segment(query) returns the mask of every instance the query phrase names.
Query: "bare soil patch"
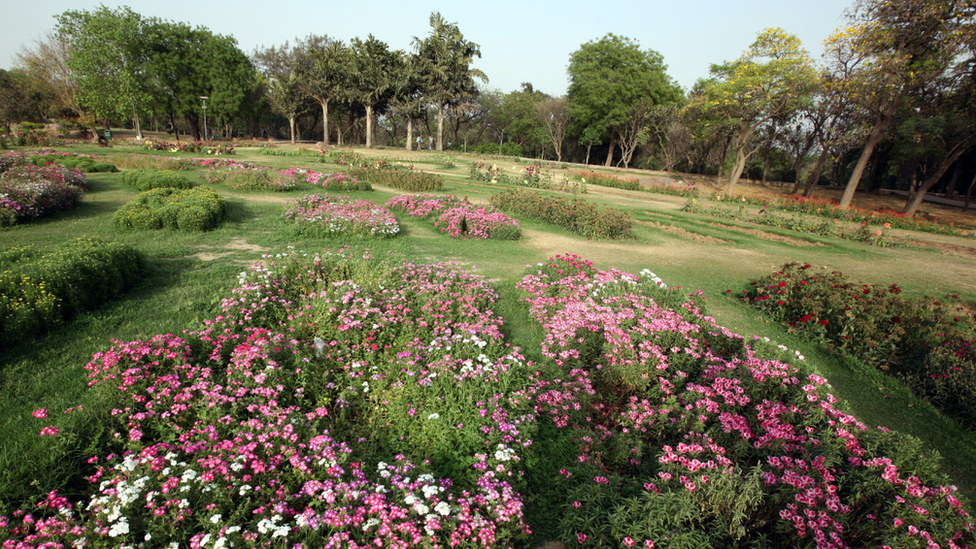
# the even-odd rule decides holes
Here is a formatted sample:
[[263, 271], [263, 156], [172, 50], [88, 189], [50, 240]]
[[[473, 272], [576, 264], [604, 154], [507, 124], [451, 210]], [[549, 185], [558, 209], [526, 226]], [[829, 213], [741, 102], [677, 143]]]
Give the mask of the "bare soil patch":
[[803, 247], [808, 246], [821, 247], [825, 244], [818, 242], [812, 242], [797, 238], [772, 233], [758, 229], [750, 229], [746, 228], [714, 223], [708, 223], [707, 225], [719, 228], [757, 236], [766, 240], [784, 243], [796, 246]]
[[706, 235], [695, 233], [676, 226], [666, 225], [659, 222], [653, 222], [637, 221], [644, 225], [650, 226], [668, 233], [697, 242], [705, 244], [722, 244], [729, 243], [729, 241]]
[[[246, 252], [255, 253], [268, 251], [270, 249], [258, 245], [250, 244], [243, 238], [238, 238], [230, 241], [226, 244], [222, 246], [201, 246], [200, 248], [205, 250], [192, 255], [203, 261], [211, 261], [240, 252]], [[232, 251], [211, 251], [209, 250], [230, 250]], [[244, 261], [250, 265], [251, 261]]]

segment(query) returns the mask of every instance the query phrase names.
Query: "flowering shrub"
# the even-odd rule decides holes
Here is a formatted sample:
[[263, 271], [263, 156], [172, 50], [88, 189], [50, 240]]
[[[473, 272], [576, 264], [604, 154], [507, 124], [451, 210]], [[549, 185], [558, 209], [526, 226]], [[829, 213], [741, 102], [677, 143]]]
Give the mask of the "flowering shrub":
[[49, 163], [54, 163], [59, 164], [68, 168], [77, 168], [86, 173], [96, 173], [103, 172], [110, 173], [119, 171], [115, 165], [103, 162], [97, 162], [94, 155], [50, 152], [46, 154], [30, 157], [30, 161], [37, 166], [44, 166]]
[[295, 173], [262, 167], [239, 167], [235, 166], [227, 167], [214, 166], [209, 168], [205, 177], [210, 184], [220, 184], [229, 185], [238, 190], [268, 190], [278, 192], [290, 191], [297, 189]]
[[528, 272], [519, 285], [533, 315], [545, 328], [543, 374], [530, 389], [539, 421], [552, 426], [556, 433], [546, 445], [560, 449], [563, 462], [553, 461], [538, 483], [551, 486], [539, 499], [562, 498], [560, 537], [568, 545], [670, 547], [744, 547], [758, 540], [772, 547], [881, 547], [924, 546], [963, 547], [975, 542], [972, 522], [954, 491], [917, 440], [884, 430], [871, 430], [839, 407], [825, 380], [793, 362], [765, 358], [762, 338], [747, 342], [701, 313], [699, 292], [672, 309], [660, 305], [657, 296], [669, 293], [648, 275], [640, 277], [614, 270], [598, 271], [577, 256], [556, 257]]
[[117, 211], [113, 219], [114, 226], [126, 229], [142, 229], [155, 230], [167, 228], [189, 231], [203, 231], [212, 229], [224, 219], [224, 200], [214, 189], [206, 187], [198, 187], [190, 189], [176, 189], [164, 187], [140, 193], [136, 199]]
[[221, 155], [234, 154], [234, 147], [229, 144], [213, 141], [205, 142], [201, 141], [193, 142], [184, 141], [170, 142], [149, 139], [143, 140], [143, 148], [147, 150], [177, 152], [181, 152], [200, 153], [214, 155]]
[[[241, 284], [224, 303], [224, 313], [203, 330], [186, 336], [160, 335], [145, 341], [119, 342], [86, 365], [99, 404], [113, 410], [95, 455], [80, 461], [92, 479], [74, 510], [69, 499], [51, 490], [31, 513], [0, 518], [0, 542], [21, 549], [70, 545], [111, 546], [150, 543], [166, 547], [415, 547], [502, 547], [526, 537], [522, 501], [514, 486], [520, 482], [532, 415], [512, 415], [519, 400], [505, 398], [504, 389], [527, 370], [521, 355], [501, 344], [500, 321], [488, 309], [498, 296], [484, 281], [449, 265], [418, 265], [394, 261], [377, 262], [362, 253], [280, 254], [241, 276]], [[71, 439], [73, 433], [53, 427], [45, 409], [33, 414], [43, 435]]]
[[117, 297], [135, 285], [146, 273], [143, 257], [137, 250], [118, 244], [89, 239], [80, 239], [49, 251], [42, 251], [32, 247], [14, 247], [0, 252], [0, 343], [7, 344], [30, 339], [69, 319], [79, 312], [92, 309], [107, 301]]
[[469, 176], [475, 180], [529, 188], [553, 190], [575, 194], [586, 194], [585, 182], [578, 179], [562, 178], [556, 178], [551, 171], [552, 164], [544, 164], [540, 162], [536, 162], [522, 169], [518, 176], [511, 175], [504, 173], [500, 167], [495, 165], [489, 165], [484, 161], [478, 161], [469, 167]]
[[976, 336], [976, 320], [973, 316], [974, 305], [960, 303], [957, 297], [949, 296], [941, 301], [929, 299], [904, 299], [899, 296], [901, 290], [895, 283], [887, 287], [847, 282], [841, 272], [819, 272], [810, 266], [793, 263], [782, 266], [781, 270], [753, 283], [749, 290], [744, 290], [744, 299], [772, 319], [789, 325], [790, 329], [811, 339], [822, 341], [840, 353], [853, 356], [865, 363], [893, 373], [902, 379], [921, 397], [927, 399], [970, 429], [976, 428], [976, 358], [972, 344]]
[[591, 184], [608, 187], [619, 188], [627, 190], [642, 190], [639, 179], [635, 178], [624, 178], [589, 170], [568, 170], [568, 174], [573, 178], [582, 180]]
[[629, 238], [633, 222], [626, 213], [607, 207], [601, 209], [589, 202], [575, 198], [571, 200], [545, 196], [533, 192], [517, 190], [511, 192], [496, 194], [490, 198], [491, 205], [500, 210], [522, 216], [535, 218], [564, 228], [587, 238]]
[[367, 167], [373, 162], [360, 154], [351, 152], [341, 151], [326, 151], [322, 157], [322, 161], [339, 165], [346, 165], [354, 167]]
[[164, 188], [187, 189], [192, 187], [191, 182], [184, 176], [173, 171], [152, 169], [143, 168], [143, 169], [128, 170], [122, 174], [122, 181], [126, 184], [136, 188], [141, 191], [146, 191], [157, 188]]
[[516, 240], [522, 236], [517, 220], [491, 208], [475, 207], [465, 198], [461, 198], [451, 195], [400, 195], [389, 200], [386, 206], [392, 210], [402, 212], [408, 215], [433, 221], [435, 227], [455, 238], [471, 238]]
[[369, 191], [373, 190], [369, 183], [358, 180], [345, 174], [339, 173], [320, 173], [312, 171], [307, 171], [299, 169], [292, 169], [296, 175], [303, 175], [305, 180], [312, 185], [320, 185], [330, 191], [354, 191], [356, 190]]
[[322, 236], [347, 235], [389, 237], [396, 236], [399, 232], [399, 226], [394, 216], [386, 209], [363, 199], [354, 200], [347, 196], [313, 194], [304, 196], [288, 204], [284, 217], [297, 223], [300, 234]]
[[419, 192], [423, 193], [440, 191], [443, 185], [443, 178], [439, 175], [422, 172], [417, 172], [407, 169], [370, 168], [354, 168], [349, 170], [349, 175], [359, 180], [364, 180], [374, 184], [380, 184], [408, 192]]
[[846, 209], [841, 208], [834, 199], [796, 196], [785, 198], [753, 197], [717, 194], [712, 196], [711, 200], [718, 202], [759, 205], [769, 208], [808, 214], [838, 220], [889, 226], [895, 228], [942, 234], [957, 235], [964, 234], [951, 222], [947, 224], [941, 223], [937, 220], [915, 219], [904, 214], [887, 208], [869, 209], [852, 206]]
[[474, 180], [479, 181], [497, 183], [502, 173], [501, 167], [489, 164], [483, 160], [470, 164], [469, 169], [469, 177]]
[[20, 129], [16, 129], [11, 132], [10, 137], [13, 145], [18, 146], [39, 146], [46, 147], [63, 146], [63, 140], [58, 136], [42, 129], [30, 129], [26, 131]]
[[113, 161], [116, 166], [125, 169], [150, 168], [160, 170], [186, 170], [193, 166], [192, 160], [179, 158], [152, 155], [148, 154], [128, 154], [113, 156]]
[[54, 164], [38, 167], [28, 163], [18, 164], [12, 163], [0, 176], [0, 227], [10, 226], [17, 223], [50, 215], [56, 212], [66, 210], [83, 198], [83, 191], [88, 189], [88, 182], [80, 170], [67, 168], [58, 164]]

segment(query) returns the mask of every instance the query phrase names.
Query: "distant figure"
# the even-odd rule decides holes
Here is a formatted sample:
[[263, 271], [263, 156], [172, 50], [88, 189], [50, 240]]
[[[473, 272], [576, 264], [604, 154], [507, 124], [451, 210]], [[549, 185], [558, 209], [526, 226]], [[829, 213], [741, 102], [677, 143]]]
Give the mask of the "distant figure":
[[98, 145], [102, 147], [108, 147], [109, 143], [107, 139], [103, 136], [99, 136], [98, 139]]
[[264, 139], [268, 139], [268, 133], [267, 129], [263, 129], [262, 132], [262, 138]]

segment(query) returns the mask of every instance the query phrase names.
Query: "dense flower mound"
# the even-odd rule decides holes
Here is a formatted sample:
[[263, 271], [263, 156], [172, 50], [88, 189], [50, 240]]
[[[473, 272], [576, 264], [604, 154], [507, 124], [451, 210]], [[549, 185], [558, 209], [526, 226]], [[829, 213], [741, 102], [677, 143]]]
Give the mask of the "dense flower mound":
[[965, 547], [974, 542], [973, 524], [953, 488], [936, 469], [936, 460], [913, 439], [884, 430], [872, 430], [838, 407], [825, 379], [796, 364], [786, 352], [777, 360], [768, 359], [763, 338], [748, 343], [702, 314], [700, 293], [673, 308], [674, 290], [666, 290], [649, 274], [640, 277], [614, 270], [598, 271], [577, 256], [556, 257], [530, 271], [520, 284], [534, 316], [546, 329], [543, 351], [557, 369], [531, 387], [536, 412], [562, 433], [563, 444], [549, 443], [553, 447], [574, 447], [577, 454], [549, 474], [549, 483], [562, 485], [561, 493], [569, 495], [562, 510], [561, 535], [566, 543], [600, 546], [697, 547], [761, 546], [766, 547]]
[[206, 142], [202, 141], [191, 142], [187, 141], [168, 142], [164, 141], [149, 139], [143, 140], [143, 148], [147, 150], [177, 152], [189, 152], [216, 155], [221, 155], [234, 154], [234, 146], [230, 144], [213, 141]]
[[36, 166], [15, 156], [10, 156], [4, 170], [0, 175], [0, 226], [6, 226], [36, 218], [43, 217], [69, 208], [80, 201], [88, 187], [88, 182], [81, 170], [70, 168], [57, 164], [49, 164], [42, 166]]
[[[113, 410], [97, 454], [87, 459], [92, 481], [85, 497], [75, 503], [53, 491], [31, 512], [0, 518], [0, 539], [4, 548], [141, 546], [178, 547], [502, 547], [527, 534], [519, 486], [532, 415], [514, 415], [520, 400], [506, 396], [512, 385], [523, 384], [528, 372], [521, 355], [501, 342], [501, 320], [488, 309], [498, 297], [488, 283], [453, 266], [374, 260], [361, 251], [349, 254], [280, 254], [241, 276], [241, 284], [223, 304], [224, 312], [201, 333], [156, 336], [146, 341], [118, 342], [86, 366], [102, 407]], [[43, 435], [73, 440], [76, 434], [55, 428], [42, 408], [33, 414]]]
[[353, 191], [358, 190], [371, 191], [372, 187], [368, 182], [359, 180], [348, 175], [340, 173], [321, 173], [308, 170], [294, 169], [285, 171], [294, 171], [298, 175], [303, 176], [306, 181], [313, 185], [321, 186], [330, 191]]
[[295, 222], [302, 234], [308, 234], [326, 236], [349, 235], [384, 237], [391, 237], [399, 234], [400, 228], [394, 216], [387, 209], [362, 199], [353, 199], [346, 195], [331, 195], [324, 193], [307, 195], [288, 203], [286, 207], [285, 217]]
[[432, 221], [435, 227], [455, 238], [468, 238], [516, 240], [522, 235], [516, 220], [490, 207], [474, 206], [467, 199], [451, 195], [422, 195], [400, 195], [389, 200], [386, 205], [392, 210], [402, 212], [408, 215]]

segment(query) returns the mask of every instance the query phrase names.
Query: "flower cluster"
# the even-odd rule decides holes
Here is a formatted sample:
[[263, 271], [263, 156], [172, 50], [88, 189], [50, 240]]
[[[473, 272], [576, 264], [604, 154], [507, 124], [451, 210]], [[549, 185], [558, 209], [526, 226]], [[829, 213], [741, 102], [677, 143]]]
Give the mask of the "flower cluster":
[[373, 188], [365, 181], [361, 182], [355, 178], [341, 173], [322, 173], [293, 168], [285, 172], [293, 171], [297, 177], [302, 176], [310, 184], [323, 187], [327, 190], [332, 191], [351, 191], [360, 190], [369, 191]]
[[271, 168], [240, 165], [230, 165], [224, 164], [210, 167], [207, 171], [206, 178], [209, 183], [230, 185], [236, 190], [267, 190], [279, 192], [296, 190], [296, 176], [294, 172], [282, 171]]
[[516, 220], [490, 207], [474, 206], [465, 198], [461, 198], [451, 195], [425, 195], [400, 195], [389, 200], [386, 205], [390, 209], [415, 217], [432, 220], [435, 227], [455, 238], [470, 238], [516, 240], [522, 235]]
[[297, 223], [302, 234], [313, 234], [325, 236], [342, 235], [351, 235], [389, 237], [399, 235], [400, 228], [394, 216], [387, 209], [362, 199], [355, 200], [347, 196], [324, 194], [314, 194], [304, 196], [289, 203], [284, 217]]
[[185, 141], [169, 142], [151, 139], [147, 139], [143, 141], [143, 148], [147, 150], [177, 152], [185, 152], [200, 153], [214, 155], [221, 155], [234, 154], [234, 149], [233, 145], [214, 141], [205, 142], [201, 141], [191, 142]]
[[83, 191], [88, 189], [88, 182], [80, 169], [67, 168], [58, 164], [50, 164], [40, 167], [27, 163], [14, 163], [0, 174], [0, 227], [49, 215], [70, 208], [83, 197]]
[[[531, 307], [531, 313], [545, 328], [543, 353], [556, 369], [530, 387], [537, 413], [577, 445], [576, 460], [551, 463], [550, 481], [567, 489], [561, 530], [563, 540], [604, 546], [685, 542], [697, 546], [737, 546], [760, 535], [773, 545], [827, 548], [906, 545], [913, 536], [946, 547], [964, 547], [974, 541], [973, 524], [950, 486], [910, 438], [884, 431], [873, 431], [840, 408], [825, 379], [791, 362], [762, 358], [762, 338], [748, 342], [703, 315], [697, 291], [677, 307], [661, 306], [668, 293], [654, 280], [614, 270], [598, 271], [577, 256], [558, 256], [530, 270], [519, 285]], [[749, 525], [741, 531], [727, 526], [731, 524]]]

